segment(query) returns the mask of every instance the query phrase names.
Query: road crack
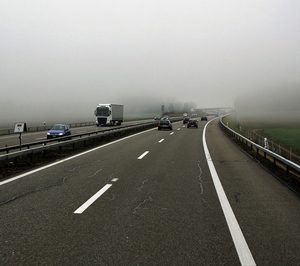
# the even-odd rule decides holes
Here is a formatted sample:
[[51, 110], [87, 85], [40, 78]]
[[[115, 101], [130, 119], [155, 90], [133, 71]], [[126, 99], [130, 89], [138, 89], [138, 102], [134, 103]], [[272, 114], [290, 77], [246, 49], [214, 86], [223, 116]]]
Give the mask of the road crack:
[[114, 201], [116, 198], [115, 194], [113, 193], [111, 193], [111, 196], [110, 201]]
[[197, 164], [198, 170], [199, 168], [198, 182], [200, 189], [201, 192], [199, 193], [203, 194], [204, 192], [203, 183], [201, 182], [203, 182], [202, 178], [203, 172], [200, 166], [200, 161], [198, 161]]
[[98, 169], [97, 171], [87, 177], [90, 178], [96, 176], [98, 173], [102, 171], [102, 169]]
[[135, 214], [141, 209], [146, 210], [144, 209], [148, 209], [150, 208], [142, 207], [148, 202], [152, 202], [153, 200], [154, 199], [150, 196], [144, 200], [135, 207], [133, 211], [133, 214]]
[[148, 178], [147, 178], [143, 180], [141, 186], [140, 186], [137, 188], [138, 192], [142, 192], [141, 191], [144, 187], [145, 183], [148, 182]]

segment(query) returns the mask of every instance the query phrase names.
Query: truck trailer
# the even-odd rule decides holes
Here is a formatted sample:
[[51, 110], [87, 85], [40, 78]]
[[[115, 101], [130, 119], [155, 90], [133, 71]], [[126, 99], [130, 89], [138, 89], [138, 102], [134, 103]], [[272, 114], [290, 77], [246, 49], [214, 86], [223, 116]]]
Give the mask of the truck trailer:
[[94, 112], [96, 119], [96, 124], [97, 126], [116, 125], [120, 125], [123, 121], [124, 106], [123, 105], [115, 104], [98, 104], [95, 111]]

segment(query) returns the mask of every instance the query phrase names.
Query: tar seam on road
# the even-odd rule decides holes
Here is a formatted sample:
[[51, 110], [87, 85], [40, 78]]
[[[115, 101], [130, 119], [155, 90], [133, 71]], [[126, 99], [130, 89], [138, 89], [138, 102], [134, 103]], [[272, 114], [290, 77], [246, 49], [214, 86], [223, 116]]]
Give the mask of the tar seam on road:
[[88, 200], [76, 210], [75, 209], [74, 214], [81, 214], [92, 204], [102, 195], [113, 185], [111, 184], [107, 184], [95, 194]]
[[161, 143], [165, 140], [163, 139], [162, 138], [161, 140], [157, 142]]
[[206, 142], [205, 135], [207, 126], [209, 123], [217, 118], [207, 122], [204, 128], [202, 138], [205, 156], [212, 178], [225, 218], [236, 250], [242, 265], [256, 265], [250, 250], [247, 243], [245, 239], [242, 231], [237, 221], [233, 211], [230, 205], [222, 185], [210, 155]]
[[207, 123], [204, 128], [203, 133], [203, 138], [202, 136], [204, 151], [209, 168], [218, 197], [229, 229], [231, 235], [238, 255], [241, 265], [249, 266], [250, 265], [256, 265], [250, 250], [237, 221], [234, 213], [231, 207], [224, 190], [210, 155], [206, 141], [205, 137], [207, 125], [212, 121], [216, 119], [216, 118]]
[[145, 152], [136, 159], [140, 159], [139, 160], [146, 156], [149, 152], [150, 151], [147, 151]]
[[56, 162], [49, 164], [34, 170], [28, 172], [11, 178], [0, 182], [0, 186], [1, 186], [8, 183], [35, 173], [51, 167], [62, 163], [73, 159], [89, 153], [94, 151], [105, 147], [119, 142], [129, 138], [151, 131], [156, 129], [157, 128], [154, 128], [147, 130], [119, 139], [103, 145], [97, 147], [81, 153], [75, 155]]

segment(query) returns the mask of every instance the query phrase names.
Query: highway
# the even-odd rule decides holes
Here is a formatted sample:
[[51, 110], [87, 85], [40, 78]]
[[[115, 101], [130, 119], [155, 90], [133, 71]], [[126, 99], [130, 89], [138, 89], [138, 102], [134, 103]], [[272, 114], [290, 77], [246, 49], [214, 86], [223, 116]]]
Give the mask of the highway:
[[22, 175], [10, 180], [0, 182], [0, 207], [1, 217], [0, 240], [0, 265], [7, 265], [242, 265], [300, 265], [300, 199], [295, 193], [283, 185], [270, 173], [233, 143], [220, 129], [216, 119], [206, 126], [206, 133], [203, 138], [205, 122], [199, 122], [199, 129], [184, 127], [181, 122], [173, 123], [173, 131], [160, 131], [152, 129], [115, 141]]

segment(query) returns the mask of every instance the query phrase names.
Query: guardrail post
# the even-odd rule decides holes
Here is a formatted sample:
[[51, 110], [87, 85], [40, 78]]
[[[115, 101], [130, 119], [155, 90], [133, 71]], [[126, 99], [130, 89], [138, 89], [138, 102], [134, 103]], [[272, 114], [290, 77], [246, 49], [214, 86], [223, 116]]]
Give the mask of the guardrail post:
[[268, 140], [267, 138], [264, 138], [264, 147], [265, 149], [269, 149], [269, 145]]

